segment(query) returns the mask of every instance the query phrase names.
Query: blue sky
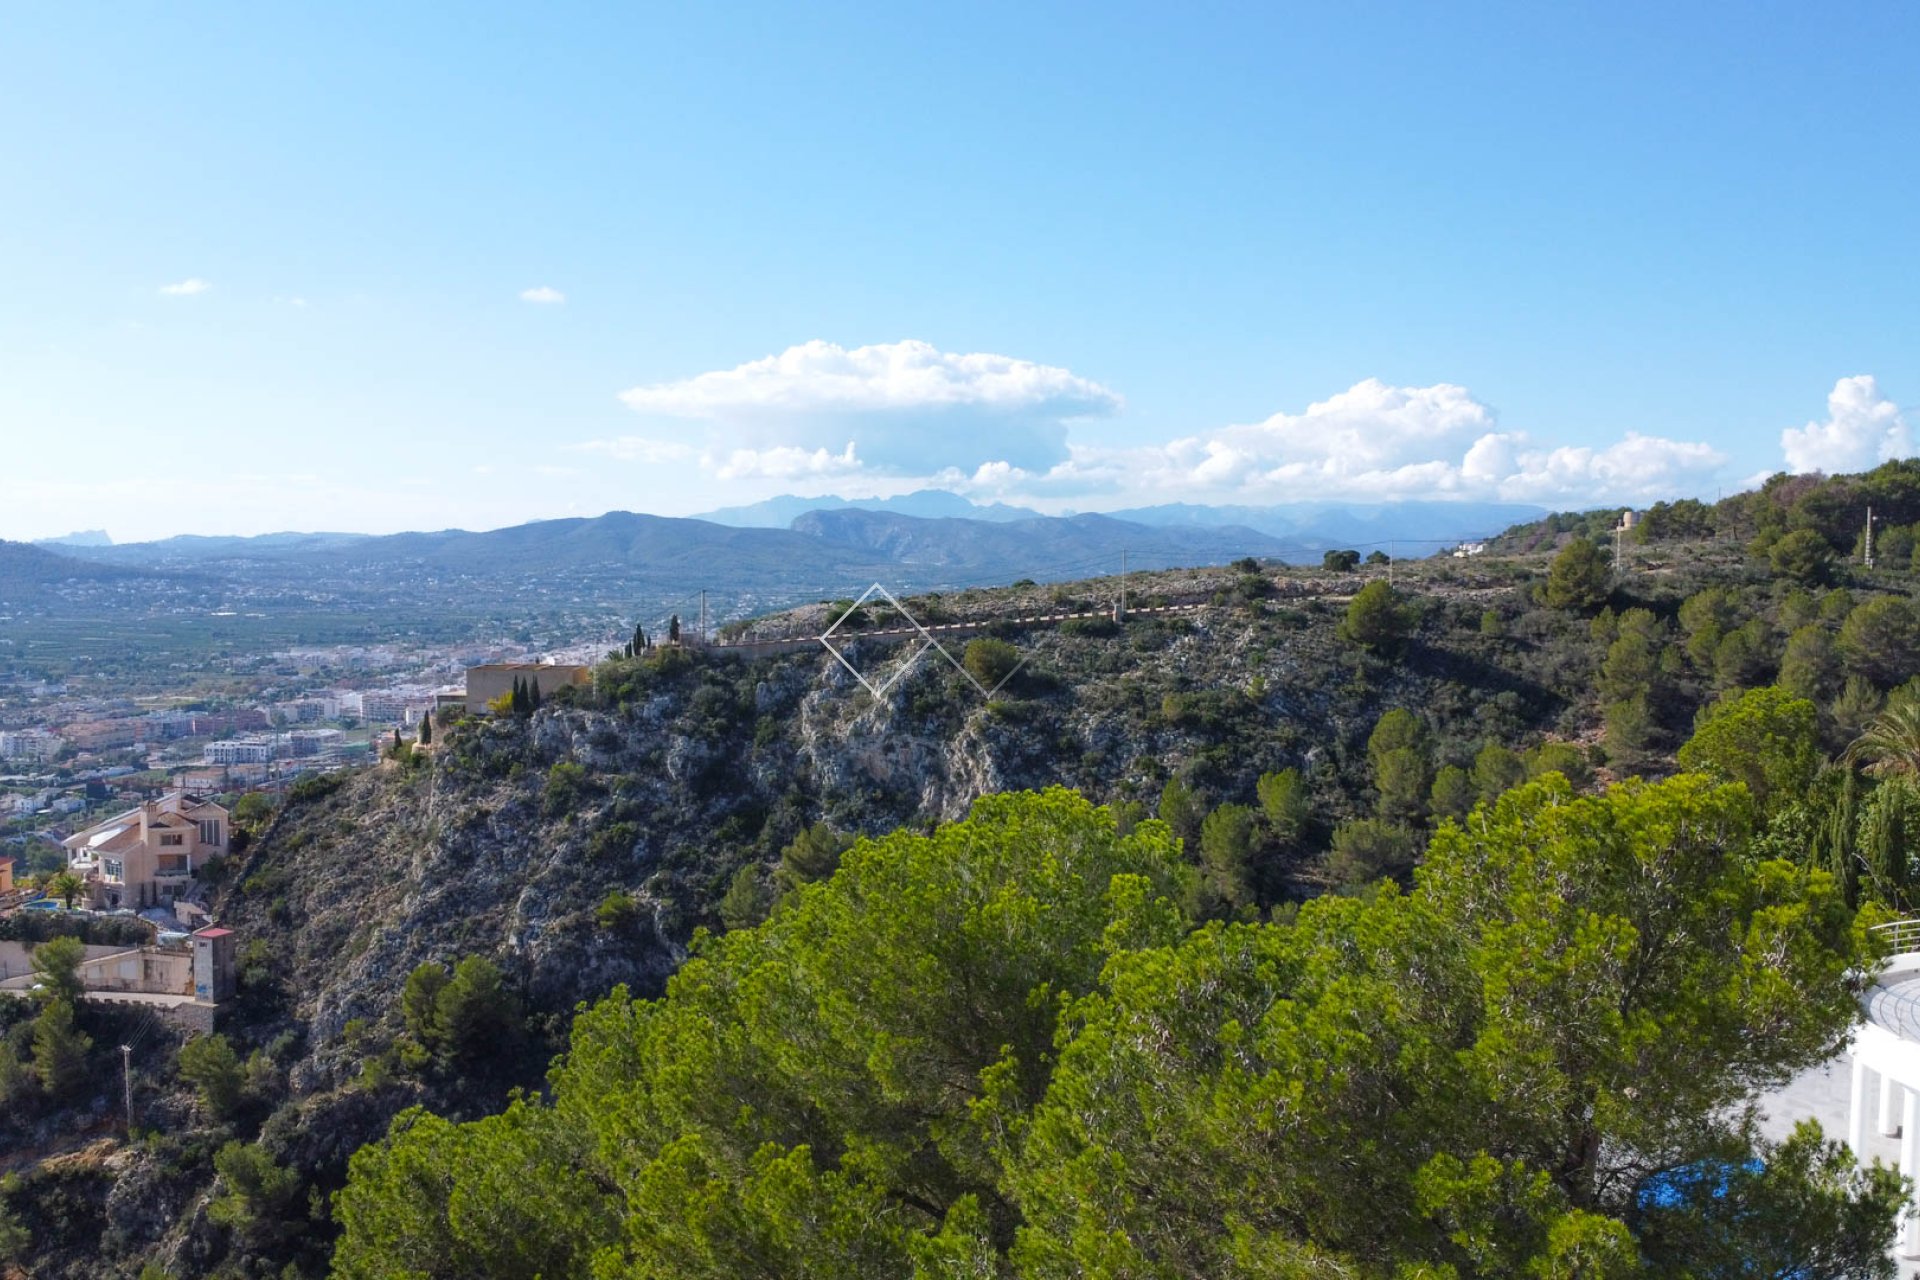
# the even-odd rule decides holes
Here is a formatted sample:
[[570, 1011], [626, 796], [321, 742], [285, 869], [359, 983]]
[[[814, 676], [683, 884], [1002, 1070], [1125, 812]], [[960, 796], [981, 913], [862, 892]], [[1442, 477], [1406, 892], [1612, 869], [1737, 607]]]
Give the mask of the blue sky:
[[1846, 469], [1911, 451], [1920, 372], [1913, 5], [1842, 6], [763, 6], [47, 6], [0, 16], [0, 538], [102, 526], [122, 540], [182, 532], [479, 527], [618, 508], [681, 514], [783, 492], [887, 493], [928, 483], [1055, 510], [1330, 497], [1496, 497], [1577, 506], [1730, 489], [1776, 469]]

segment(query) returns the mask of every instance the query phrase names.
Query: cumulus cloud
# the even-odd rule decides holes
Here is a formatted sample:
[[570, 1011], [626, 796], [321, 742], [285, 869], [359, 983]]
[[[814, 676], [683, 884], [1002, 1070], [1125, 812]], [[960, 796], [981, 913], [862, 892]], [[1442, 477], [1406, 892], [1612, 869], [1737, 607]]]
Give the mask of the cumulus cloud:
[[173, 296], [191, 296], [201, 294], [213, 288], [209, 282], [199, 278], [188, 278], [181, 281], [160, 286], [159, 291], [162, 295]]
[[1788, 469], [1796, 473], [1815, 472], [1836, 473], [1869, 469], [1888, 460], [1909, 455], [1914, 447], [1910, 429], [1898, 407], [1881, 393], [1873, 376], [1864, 375], [1839, 378], [1828, 397], [1828, 418], [1782, 431], [1781, 442]]
[[809, 451], [799, 447], [781, 446], [760, 450], [735, 449], [714, 470], [721, 480], [743, 479], [752, 477], [782, 480], [793, 480], [852, 475], [862, 471], [862, 465], [856, 456], [855, 445], [849, 442], [841, 453], [835, 454], [824, 448]]
[[1563, 446], [1502, 425], [1495, 410], [1459, 384], [1395, 385], [1373, 377], [1304, 407], [1151, 444], [1118, 446], [1089, 439], [1090, 420], [1118, 413], [1124, 404], [1116, 392], [1067, 369], [1001, 355], [947, 353], [918, 340], [850, 348], [816, 340], [736, 367], [629, 389], [620, 399], [642, 415], [695, 422], [699, 448], [649, 434], [577, 446], [625, 460], [694, 462], [715, 479], [777, 481], [804, 491], [832, 483], [843, 491], [928, 485], [969, 494], [1047, 505], [1116, 506], [1177, 501], [1260, 504], [1309, 500], [1492, 499], [1578, 506], [1647, 501], [1710, 489], [1728, 458], [1710, 445], [1629, 431], [1611, 444]]
[[552, 305], [565, 303], [565, 295], [559, 290], [549, 286], [541, 285], [522, 290], [518, 296], [523, 301], [535, 304]]
[[623, 403], [643, 414], [706, 422], [715, 435], [754, 452], [794, 448], [809, 456], [825, 448], [831, 457], [850, 436], [868, 466], [884, 472], [927, 475], [947, 467], [974, 468], [985, 458], [1003, 459], [1018, 467], [1043, 468], [1065, 459], [1068, 422], [1118, 412], [1123, 402], [1114, 391], [1065, 369], [997, 354], [944, 352], [923, 341], [908, 341], [849, 348], [817, 339], [768, 357], [678, 381], [634, 387], [620, 394]]
[[1678, 441], [1628, 432], [1622, 441], [1602, 449], [1566, 446], [1545, 450], [1521, 450], [1514, 455], [1510, 472], [1496, 481], [1497, 492], [1504, 498], [1572, 505], [1594, 505], [1617, 501], [1652, 501], [1698, 491], [1729, 460], [1725, 454], [1703, 443]]
[[1204, 465], [1220, 476], [1259, 465], [1261, 458], [1319, 464], [1323, 470], [1340, 474], [1363, 474], [1431, 458], [1434, 451], [1461, 444], [1493, 429], [1495, 413], [1460, 386], [1442, 383], [1426, 387], [1398, 387], [1370, 378], [1297, 414], [1277, 413], [1258, 424], [1225, 428], [1207, 440], [1180, 444], [1197, 444], [1209, 455]]
[[1460, 386], [1401, 387], [1370, 379], [1296, 413], [1280, 412], [1259, 423], [1222, 428], [1153, 447], [1124, 450], [1076, 447], [1067, 461], [1016, 486], [1027, 491], [1085, 498], [1119, 489], [1143, 499], [1261, 504], [1331, 498], [1374, 501], [1465, 498], [1589, 505], [1667, 497], [1704, 487], [1727, 459], [1711, 446], [1628, 432], [1619, 442], [1601, 448], [1536, 444], [1527, 433], [1499, 429], [1495, 412]]

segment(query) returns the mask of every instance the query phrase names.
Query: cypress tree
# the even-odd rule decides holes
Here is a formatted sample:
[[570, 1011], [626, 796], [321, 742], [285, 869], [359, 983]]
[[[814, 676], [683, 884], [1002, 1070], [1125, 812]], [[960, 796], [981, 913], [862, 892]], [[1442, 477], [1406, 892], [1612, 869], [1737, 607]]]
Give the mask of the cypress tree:
[[680, 641], [680, 621], [677, 613], [670, 616], [668, 627], [668, 643], [677, 645]]
[[1849, 906], [1857, 906], [1859, 898], [1859, 866], [1856, 857], [1856, 835], [1859, 818], [1859, 782], [1857, 773], [1849, 767], [1842, 772], [1838, 794], [1834, 797], [1825, 820], [1815, 832], [1817, 862], [1825, 865], [1841, 886]]
[[634, 630], [632, 642], [630, 648], [630, 655], [636, 656], [646, 648], [647, 642], [643, 628], [637, 624]]
[[431, 711], [422, 715], [419, 727], [418, 741], [420, 745], [429, 745], [432, 741], [432, 728]]
[[1913, 823], [1908, 812], [1910, 797], [1906, 784], [1896, 779], [1881, 783], [1869, 798], [1861, 817], [1859, 843], [1863, 859], [1872, 872], [1878, 888], [1887, 904], [1901, 911], [1907, 907], [1909, 880], [1908, 865]]
[[542, 698], [536, 676], [528, 678], [528, 698], [529, 714], [540, 709]]

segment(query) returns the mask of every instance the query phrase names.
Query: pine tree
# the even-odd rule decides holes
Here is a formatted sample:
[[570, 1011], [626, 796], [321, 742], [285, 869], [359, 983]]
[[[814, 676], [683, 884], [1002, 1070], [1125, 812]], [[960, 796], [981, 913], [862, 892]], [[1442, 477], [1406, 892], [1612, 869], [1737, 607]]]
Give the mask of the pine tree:
[[61, 998], [49, 1002], [35, 1022], [32, 1037], [34, 1048], [34, 1065], [43, 1090], [51, 1097], [59, 1099], [74, 1093], [85, 1083], [87, 1054], [92, 1046], [92, 1040], [75, 1026], [73, 1004]]

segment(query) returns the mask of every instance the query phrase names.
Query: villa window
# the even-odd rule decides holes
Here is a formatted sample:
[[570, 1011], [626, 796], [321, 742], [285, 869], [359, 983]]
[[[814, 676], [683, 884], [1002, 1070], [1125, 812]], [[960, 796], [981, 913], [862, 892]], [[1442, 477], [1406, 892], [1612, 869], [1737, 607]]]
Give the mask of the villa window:
[[218, 846], [222, 844], [219, 820], [200, 820], [198, 824], [200, 842], [210, 846]]
[[165, 833], [160, 836], [159, 844], [163, 847], [183, 846], [184, 842], [184, 835], [176, 833]]
[[102, 870], [106, 878], [116, 880], [124, 879], [124, 865], [121, 859], [103, 859]]

